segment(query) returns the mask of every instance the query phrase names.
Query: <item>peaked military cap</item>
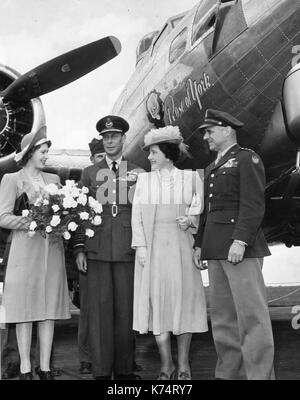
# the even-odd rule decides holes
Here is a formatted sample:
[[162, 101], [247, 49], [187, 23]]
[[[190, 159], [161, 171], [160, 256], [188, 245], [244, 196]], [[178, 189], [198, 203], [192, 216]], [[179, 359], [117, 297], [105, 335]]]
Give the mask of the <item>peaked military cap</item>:
[[90, 152], [92, 156], [98, 153], [102, 153], [105, 152], [103, 144], [103, 140], [101, 139], [99, 139], [93, 138], [91, 142], [88, 144], [90, 149]]
[[97, 122], [96, 127], [96, 128], [100, 134], [101, 135], [102, 135], [108, 132], [118, 132], [124, 134], [129, 130], [129, 125], [127, 121], [123, 118], [118, 116], [110, 115], [109, 115], [102, 118]]
[[235, 129], [239, 129], [239, 128], [243, 127], [244, 124], [240, 121], [228, 113], [227, 112], [211, 109], [207, 109], [205, 115], [204, 123], [198, 128], [201, 129], [211, 126], [230, 126]]

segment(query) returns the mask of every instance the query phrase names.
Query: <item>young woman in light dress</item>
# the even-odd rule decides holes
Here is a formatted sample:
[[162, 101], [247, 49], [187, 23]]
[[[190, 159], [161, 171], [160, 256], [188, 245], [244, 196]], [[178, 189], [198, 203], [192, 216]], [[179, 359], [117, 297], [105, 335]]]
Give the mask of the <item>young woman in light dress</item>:
[[29, 222], [27, 218], [13, 213], [16, 200], [25, 192], [30, 203], [34, 203], [44, 186], [51, 183], [59, 183], [59, 176], [43, 172], [51, 143], [46, 137], [46, 127], [42, 128], [36, 132], [25, 135], [21, 143], [21, 152], [15, 156], [22, 167], [18, 172], [4, 175], [0, 185], [0, 226], [12, 230], [12, 239], [7, 266], [4, 288], [3, 303], [6, 323], [16, 323], [16, 331], [21, 363], [20, 368], [20, 380], [33, 380], [30, 361], [30, 352], [32, 332], [32, 323], [37, 320], [40, 346], [40, 365], [39, 378], [45, 380], [53, 380], [50, 368], [50, 357], [52, 345], [55, 319], [70, 319], [68, 289], [65, 269], [64, 250], [62, 241], [53, 241], [48, 236], [45, 240], [38, 232], [31, 238], [28, 233]]

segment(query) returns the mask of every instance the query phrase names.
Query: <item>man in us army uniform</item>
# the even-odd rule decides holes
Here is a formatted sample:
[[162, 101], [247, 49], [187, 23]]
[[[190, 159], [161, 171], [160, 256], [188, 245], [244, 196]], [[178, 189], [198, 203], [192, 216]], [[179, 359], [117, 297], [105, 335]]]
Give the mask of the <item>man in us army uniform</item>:
[[274, 351], [273, 337], [266, 296], [266, 291], [262, 273], [263, 257], [270, 255], [261, 227], [265, 209], [264, 191], [265, 187], [265, 177], [263, 163], [257, 154], [251, 150], [242, 148], [236, 142], [236, 131], [244, 125], [228, 113], [216, 110], [207, 109], [204, 123], [199, 129], [204, 131], [204, 138], [208, 143], [210, 150], [217, 151], [217, 159], [205, 169], [205, 204], [195, 241], [194, 262], [201, 268], [201, 260], [207, 260], [210, 286], [210, 311], [213, 335], [218, 359], [215, 372], [216, 379], [272, 379]]
[[131, 247], [131, 202], [139, 168], [122, 157], [122, 151], [125, 135], [129, 128], [129, 124], [123, 118], [110, 115], [99, 120], [96, 127], [103, 139], [103, 143], [106, 156], [102, 161], [83, 170], [81, 184], [89, 188], [90, 192], [103, 206], [102, 223], [96, 230], [93, 238], [87, 239], [80, 235], [76, 235], [74, 248], [78, 267], [80, 271], [88, 271], [87, 277], [89, 321], [89, 342], [92, 359], [92, 371], [95, 379], [111, 379], [112, 373], [115, 379], [137, 379], [132, 370], [134, 357], [134, 334], [132, 328], [134, 263], [135, 254]]

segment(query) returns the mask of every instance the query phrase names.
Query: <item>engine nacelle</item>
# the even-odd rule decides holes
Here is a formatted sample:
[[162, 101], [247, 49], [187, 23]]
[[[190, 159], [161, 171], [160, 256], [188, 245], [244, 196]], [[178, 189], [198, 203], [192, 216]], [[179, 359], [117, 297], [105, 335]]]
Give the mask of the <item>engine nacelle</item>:
[[268, 180], [276, 178], [285, 169], [291, 167], [291, 160], [296, 161], [296, 154], [300, 146], [300, 64], [297, 64], [288, 74], [284, 81], [282, 101], [277, 104], [272, 117], [261, 144], [260, 152], [269, 173]]
[[20, 76], [18, 72], [4, 65], [0, 65], [0, 181], [3, 174], [9, 172], [13, 172], [17, 168], [14, 159], [15, 152], [19, 150], [21, 141], [24, 135], [34, 129], [38, 129], [40, 126], [45, 124], [45, 116], [42, 104], [39, 98], [36, 98], [29, 101], [15, 102], [17, 101], [5, 102], [1, 97], [1, 92]]

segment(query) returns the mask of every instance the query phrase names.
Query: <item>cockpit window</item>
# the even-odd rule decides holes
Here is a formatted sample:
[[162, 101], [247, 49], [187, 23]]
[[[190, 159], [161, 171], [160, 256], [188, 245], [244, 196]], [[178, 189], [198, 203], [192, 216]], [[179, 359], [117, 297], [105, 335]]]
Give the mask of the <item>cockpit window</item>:
[[153, 31], [144, 36], [140, 41], [137, 47], [136, 52], [136, 65], [140, 60], [144, 56], [146, 52], [150, 47], [153, 41], [157, 36], [159, 32], [160, 31]]
[[186, 47], [187, 39], [187, 28], [184, 28], [173, 40], [171, 44], [170, 49], [169, 57], [170, 63], [172, 63], [181, 56], [184, 52]]
[[200, 4], [197, 11], [195, 15], [193, 26], [192, 35], [192, 45], [199, 39], [203, 36], [203, 34], [211, 28], [215, 24], [216, 20], [216, 14], [213, 12], [217, 3], [217, 0], [203, 0]]
[[175, 28], [179, 22], [183, 19], [186, 14], [187, 13], [183, 13], [181, 14], [177, 16], [176, 16], [170, 20], [172, 27], [173, 28]]

